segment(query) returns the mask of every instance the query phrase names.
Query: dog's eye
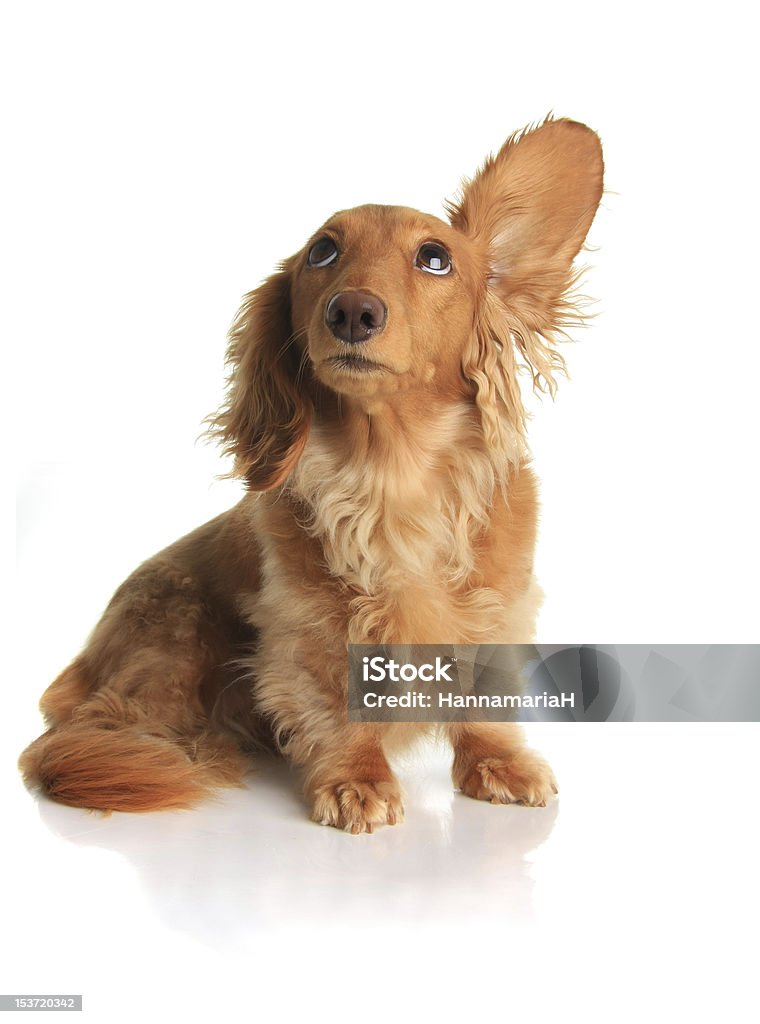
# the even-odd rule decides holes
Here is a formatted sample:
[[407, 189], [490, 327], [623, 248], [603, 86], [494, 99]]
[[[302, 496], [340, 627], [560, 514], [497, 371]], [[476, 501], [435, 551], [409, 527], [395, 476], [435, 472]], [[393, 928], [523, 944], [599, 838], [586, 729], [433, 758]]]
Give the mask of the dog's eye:
[[338, 255], [338, 251], [336, 243], [330, 238], [326, 236], [316, 241], [311, 247], [309, 251], [307, 261], [309, 266], [314, 267], [323, 267], [328, 265], [334, 261]]
[[429, 242], [422, 245], [417, 253], [416, 264], [419, 268], [429, 273], [440, 275], [448, 274], [451, 270], [451, 262], [449, 254], [443, 246], [437, 243]]

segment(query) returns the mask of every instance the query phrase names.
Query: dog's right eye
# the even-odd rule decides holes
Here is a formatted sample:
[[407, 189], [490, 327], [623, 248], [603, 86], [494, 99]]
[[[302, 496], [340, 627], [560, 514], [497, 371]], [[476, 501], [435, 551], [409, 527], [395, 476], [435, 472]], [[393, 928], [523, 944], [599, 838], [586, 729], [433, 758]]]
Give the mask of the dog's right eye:
[[336, 243], [330, 238], [326, 236], [314, 242], [309, 251], [307, 261], [309, 266], [314, 267], [323, 267], [328, 265], [334, 261], [338, 255], [338, 251]]

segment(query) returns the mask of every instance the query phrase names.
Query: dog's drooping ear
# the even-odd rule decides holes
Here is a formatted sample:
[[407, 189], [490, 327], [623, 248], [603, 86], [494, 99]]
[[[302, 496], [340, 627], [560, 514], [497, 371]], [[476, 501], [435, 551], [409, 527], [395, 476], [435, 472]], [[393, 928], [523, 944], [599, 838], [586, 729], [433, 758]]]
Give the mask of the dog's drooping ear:
[[523, 432], [525, 413], [515, 376], [518, 365], [513, 345], [529, 367], [535, 389], [555, 391], [554, 372], [564, 369], [564, 360], [554, 347], [566, 328], [582, 320], [570, 293], [577, 279], [572, 266], [592, 223], [603, 191], [603, 161], [600, 141], [594, 131], [575, 121], [548, 119], [536, 128], [512, 135], [494, 158], [490, 157], [473, 179], [465, 184], [459, 202], [448, 205], [452, 225], [475, 241], [487, 259], [487, 278], [484, 301], [471, 352], [467, 352], [463, 368], [466, 376], [474, 382], [489, 441], [505, 453], [509, 446], [500, 421], [504, 412], [518, 435]]
[[222, 442], [225, 453], [235, 456], [233, 474], [244, 479], [251, 490], [266, 491], [281, 485], [295, 466], [306, 443], [313, 409], [304, 389], [301, 351], [295, 343], [291, 322], [290, 269], [287, 261], [279, 271], [246, 296], [230, 332], [227, 359], [231, 369], [226, 403], [210, 423], [210, 433]]

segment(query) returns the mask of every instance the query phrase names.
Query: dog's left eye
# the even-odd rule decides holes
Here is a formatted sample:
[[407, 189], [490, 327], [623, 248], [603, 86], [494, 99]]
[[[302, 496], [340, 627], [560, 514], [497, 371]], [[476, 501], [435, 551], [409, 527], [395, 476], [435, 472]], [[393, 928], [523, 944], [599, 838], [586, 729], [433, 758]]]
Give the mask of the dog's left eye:
[[338, 251], [336, 243], [330, 238], [326, 236], [316, 241], [311, 247], [309, 251], [307, 261], [309, 266], [314, 267], [323, 267], [328, 265], [334, 261], [338, 255]]
[[448, 274], [451, 270], [451, 260], [448, 252], [443, 246], [437, 243], [427, 242], [420, 247], [415, 261], [417, 266], [424, 271], [437, 275], [443, 275]]

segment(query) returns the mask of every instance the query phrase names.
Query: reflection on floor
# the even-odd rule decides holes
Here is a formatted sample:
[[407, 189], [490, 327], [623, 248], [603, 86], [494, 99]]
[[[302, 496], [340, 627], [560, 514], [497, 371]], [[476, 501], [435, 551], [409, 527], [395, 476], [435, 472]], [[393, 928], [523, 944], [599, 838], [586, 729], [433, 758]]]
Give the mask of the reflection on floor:
[[452, 791], [446, 755], [430, 749], [424, 757], [398, 768], [406, 794], [406, 820], [402, 825], [380, 829], [372, 835], [352, 836], [310, 823], [295, 780], [282, 761], [260, 761], [245, 790], [222, 791], [217, 799], [193, 811], [145, 815], [116, 814], [98, 818], [46, 801], [40, 803], [41, 820], [50, 831], [76, 845], [119, 851], [135, 869], [158, 916], [173, 928], [181, 928], [215, 943], [234, 942], [238, 933], [256, 926], [321, 922], [327, 914], [334, 923], [356, 919], [412, 923], [440, 911], [446, 918], [489, 915], [521, 921], [531, 917], [531, 882], [526, 858], [550, 835], [560, 804], [538, 809], [482, 805]]

